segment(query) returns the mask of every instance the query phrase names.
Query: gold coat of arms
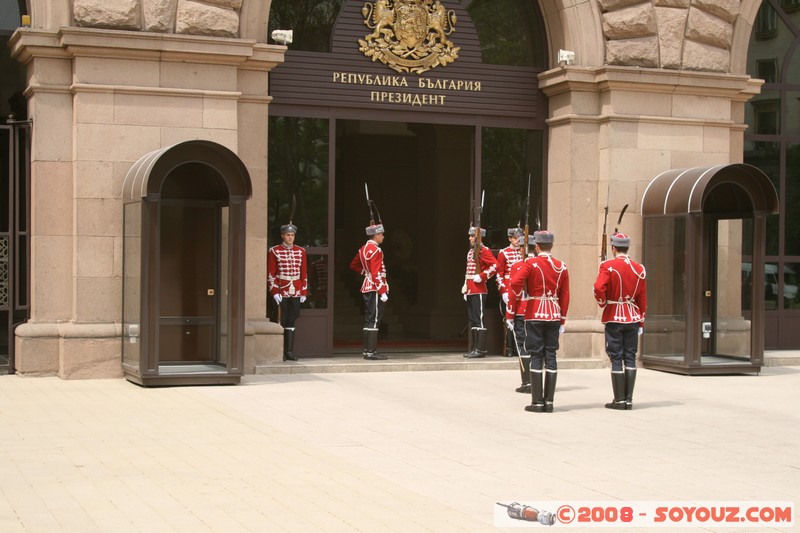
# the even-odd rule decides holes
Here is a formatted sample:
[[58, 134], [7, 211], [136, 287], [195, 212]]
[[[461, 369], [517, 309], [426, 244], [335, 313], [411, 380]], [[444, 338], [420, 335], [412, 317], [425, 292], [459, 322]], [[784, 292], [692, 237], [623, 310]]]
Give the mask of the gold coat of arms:
[[446, 65], [458, 58], [459, 47], [455, 47], [448, 37], [455, 29], [457, 18], [454, 10], [447, 10], [439, 0], [376, 0], [372, 2], [367, 2], [362, 9], [365, 25], [374, 31], [363, 39], [359, 39], [359, 50], [374, 61], [379, 61], [399, 72], [422, 73], [438, 65]]

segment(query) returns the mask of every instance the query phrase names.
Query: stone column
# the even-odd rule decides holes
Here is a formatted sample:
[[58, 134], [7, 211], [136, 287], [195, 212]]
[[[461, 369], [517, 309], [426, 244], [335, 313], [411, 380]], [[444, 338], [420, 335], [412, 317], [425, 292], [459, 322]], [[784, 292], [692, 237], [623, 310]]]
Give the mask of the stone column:
[[27, 91], [33, 123], [32, 198], [31, 321], [16, 330], [17, 369], [21, 373], [55, 373], [64, 378], [121, 377], [122, 182], [131, 165], [148, 152], [186, 140], [203, 139], [218, 142], [238, 154], [247, 165], [255, 186], [248, 212], [248, 237], [252, 243], [247, 258], [247, 291], [260, 296], [260, 303], [247, 300], [247, 317], [264, 317], [266, 226], [266, 161], [267, 71], [283, 60], [283, 48], [237, 39], [219, 39], [197, 36], [63, 27], [56, 31], [26, 29], [18, 31], [12, 40], [13, 55], [26, 65], [31, 75]]
[[743, 131], [741, 108], [747, 99], [758, 92], [760, 82], [747, 77], [720, 73], [677, 71], [610, 66], [591, 68], [565, 66], [540, 74], [540, 86], [549, 97], [548, 226], [557, 236], [556, 255], [568, 262], [570, 273], [572, 298], [562, 350], [565, 357], [606, 359], [599, 311], [592, 297], [591, 288], [596, 277], [599, 261], [604, 205], [609, 204], [608, 233], [613, 232], [621, 210], [626, 203], [628, 207], [619, 229], [632, 237], [631, 257], [641, 261], [642, 244], [641, 198], [651, 178], [668, 169], [740, 162]]

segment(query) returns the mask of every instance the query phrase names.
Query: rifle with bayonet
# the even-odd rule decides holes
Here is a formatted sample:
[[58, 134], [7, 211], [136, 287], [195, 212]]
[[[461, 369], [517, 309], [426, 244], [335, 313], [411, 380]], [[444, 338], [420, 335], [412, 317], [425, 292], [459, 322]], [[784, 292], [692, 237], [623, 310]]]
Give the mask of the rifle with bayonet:
[[480, 271], [480, 254], [482, 245], [481, 224], [481, 217], [484, 206], [485, 191], [482, 191], [480, 204], [477, 213], [475, 231], [475, 238], [473, 250], [473, 260], [475, 261], [477, 270]]
[[[604, 217], [603, 232], [601, 244], [601, 261], [605, 261], [607, 258], [607, 247], [608, 243], [607, 228], [610, 198], [610, 183], [609, 181], [606, 206], [604, 208]], [[625, 204], [620, 213], [614, 230], [614, 234], [618, 233], [620, 224], [629, 204]]]
[[370, 214], [370, 226], [375, 225], [375, 214], [374, 210], [373, 201], [370, 199], [368, 187], [367, 183], [365, 181], [364, 185], [365, 189], [366, 202], [367, 202]]
[[609, 209], [610, 185], [610, 181], [608, 184], [607, 200], [604, 209], [604, 217], [603, 230], [601, 240], [601, 253], [600, 258], [602, 262], [606, 261], [607, 257], [607, 244], [608, 240], [607, 233], [607, 224]]
[[523, 256], [523, 260], [527, 259], [528, 254], [529, 224], [530, 196], [531, 179], [531, 175], [529, 172], [528, 176], [527, 191], [525, 213], [525, 217], [523, 249], [524, 251]]

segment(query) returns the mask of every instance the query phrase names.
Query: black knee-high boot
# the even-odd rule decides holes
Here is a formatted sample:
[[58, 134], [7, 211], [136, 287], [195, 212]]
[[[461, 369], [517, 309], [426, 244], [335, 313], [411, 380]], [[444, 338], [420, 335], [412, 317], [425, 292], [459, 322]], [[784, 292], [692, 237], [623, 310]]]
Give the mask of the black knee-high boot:
[[477, 350], [482, 358], [487, 352], [487, 330], [484, 328], [475, 330], [477, 331]]
[[513, 357], [517, 356], [515, 337], [513, 331], [506, 329], [506, 350], [505, 357]]
[[285, 361], [297, 361], [297, 358], [293, 354], [293, 349], [295, 330], [294, 328], [284, 328], [284, 336], [283, 359]]
[[385, 356], [378, 354], [376, 350], [377, 344], [378, 330], [364, 330], [364, 351], [363, 355], [364, 359], [375, 360], [386, 360]]
[[614, 397], [613, 401], [605, 404], [605, 407], [609, 409], [621, 410], [625, 410], [625, 374], [621, 371], [611, 371], [612, 388]]
[[465, 358], [483, 358], [486, 352], [485, 349], [486, 341], [485, 336], [486, 330], [476, 328], [472, 328], [472, 350], [464, 355]]
[[632, 397], [636, 379], [637, 370], [636, 368], [630, 369], [625, 368], [625, 410], [632, 410]]
[[542, 370], [531, 370], [530, 374], [532, 401], [531, 405], [525, 407], [526, 411], [539, 413], [544, 412], [543, 372]]
[[557, 371], [551, 371], [547, 370], [545, 373], [544, 390], [544, 412], [553, 412], [553, 401], [557, 378]]
[[519, 361], [520, 359], [521, 386], [515, 389], [516, 392], [523, 393], [531, 393], [531, 383], [530, 379], [531, 375], [530, 366], [530, 355], [521, 355]]

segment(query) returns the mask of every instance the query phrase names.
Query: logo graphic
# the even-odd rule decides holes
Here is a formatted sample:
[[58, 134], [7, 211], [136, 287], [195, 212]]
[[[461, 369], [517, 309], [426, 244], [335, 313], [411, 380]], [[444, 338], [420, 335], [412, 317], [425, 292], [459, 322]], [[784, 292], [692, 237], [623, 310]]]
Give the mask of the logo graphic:
[[542, 511], [527, 505], [523, 505], [517, 502], [514, 502], [510, 504], [504, 504], [500, 502], [496, 504], [507, 509], [508, 516], [513, 519], [531, 522], [538, 522], [539, 524], [553, 526], [556, 520], [556, 516], [552, 513], [548, 511]]
[[444, 7], [440, 0], [376, 0], [372, 2], [367, 2], [362, 9], [365, 25], [374, 31], [363, 39], [359, 39], [359, 50], [374, 61], [380, 61], [398, 72], [406, 72], [420, 74], [439, 65], [445, 66], [457, 59], [460, 48], [455, 46], [447, 37], [455, 31], [457, 20], [455, 12]]

